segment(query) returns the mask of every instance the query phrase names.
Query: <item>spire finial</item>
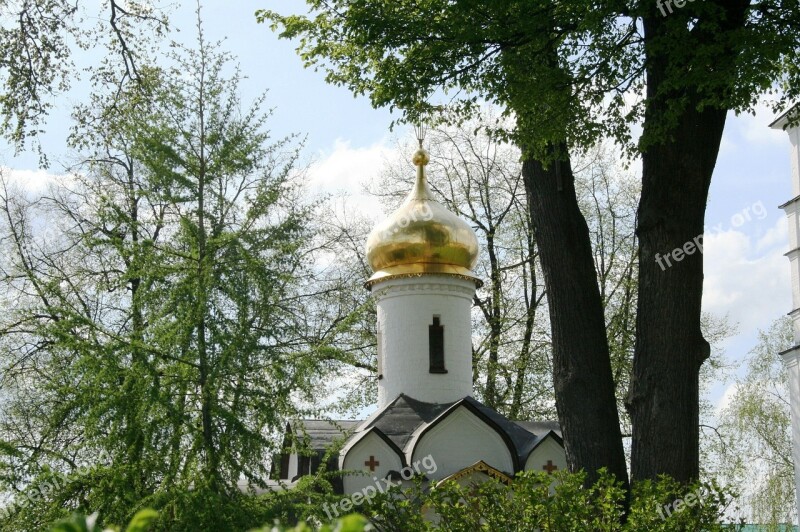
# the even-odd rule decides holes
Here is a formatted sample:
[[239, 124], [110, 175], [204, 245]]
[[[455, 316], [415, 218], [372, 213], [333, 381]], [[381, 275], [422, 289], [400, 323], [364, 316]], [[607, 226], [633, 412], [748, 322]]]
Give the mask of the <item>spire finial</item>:
[[414, 127], [415, 132], [417, 140], [418, 140], [420, 149], [424, 148], [423, 147], [423, 143], [427, 130], [427, 128], [421, 120]]
[[427, 129], [425, 125], [420, 121], [414, 128], [419, 147], [413, 156], [412, 161], [415, 166], [422, 167], [428, 164], [430, 160], [430, 157], [428, 153], [423, 147], [423, 143]]

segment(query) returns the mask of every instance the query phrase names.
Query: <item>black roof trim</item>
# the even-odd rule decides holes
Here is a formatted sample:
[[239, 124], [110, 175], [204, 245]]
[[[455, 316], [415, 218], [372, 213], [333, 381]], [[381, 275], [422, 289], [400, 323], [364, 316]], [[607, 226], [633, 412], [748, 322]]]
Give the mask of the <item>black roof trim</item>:
[[374, 433], [380, 437], [400, 458], [401, 464], [403, 468], [407, 466], [405, 455], [402, 449], [401, 449], [381, 430], [377, 427], [374, 426], [355, 436], [357, 440], [348, 442], [345, 448], [346, 450], [345, 459], [351, 450], [365, 439], [370, 433]]
[[778, 208], [783, 209], [787, 206], [798, 201], [800, 201], [800, 195], [799, 195], [778, 206]]

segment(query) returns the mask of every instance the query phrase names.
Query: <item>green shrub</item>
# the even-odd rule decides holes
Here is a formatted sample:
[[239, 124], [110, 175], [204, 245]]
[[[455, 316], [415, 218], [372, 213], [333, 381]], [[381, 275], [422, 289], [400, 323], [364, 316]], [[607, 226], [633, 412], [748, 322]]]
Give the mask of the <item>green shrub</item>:
[[[87, 516], [76, 514], [69, 518], [58, 522], [51, 527], [50, 532], [90, 532], [119, 531], [120, 527], [109, 527], [103, 528], [97, 522], [97, 513]], [[144, 509], [137, 513], [125, 529], [125, 532], [147, 532], [153, 522], [157, 517], [157, 513], [149, 509]]]
[[[451, 480], [429, 487], [418, 480], [409, 487], [394, 487], [376, 495], [354, 509], [364, 514], [332, 515], [329, 510], [346, 497], [330, 493], [330, 486], [317, 484], [312, 477], [296, 489], [227, 501], [228, 505], [243, 504], [242, 514], [252, 517], [257, 514], [269, 516], [260, 522], [273, 523], [250, 532], [361, 532], [371, 530], [398, 532], [433, 530], [464, 532], [507, 530], [538, 530], [545, 532], [597, 531], [602, 532], [714, 531], [731, 530], [731, 525], [722, 524], [725, 512], [734, 500], [731, 492], [712, 483], [697, 483], [686, 486], [665, 477], [655, 482], [640, 482], [629, 495], [614, 478], [602, 471], [598, 481], [590, 487], [584, 486], [585, 475], [559, 472], [551, 476], [543, 472], [525, 472], [519, 474], [510, 486], [492, 479], [477, 485], [462, 486]], [[188, 517], [184, 515], [169, 516], [161, 512], [157, 520], [152, 517], [144, 524], [169, 531], [172, 517], [186, 530]], [[213, 501], [186, 500], [184, 508], [212, 513], [220, 511]], [[214, 530], [245, 530], [250, 527], [220, 517], [222, 525]], [[63, 528], [57, 532], [94, 532], [94, 528]], [[219, 515], [233, 512], [233, 505]], [[630, 495], [630, 503], [625, 513], [626, 503]], [[209, 503], [202, 511], [202, 502]], [[299, 523], [292, 528], [287, 523]]]
[[[420, 485], [405, 490], [393, 489], [387, 494], [377, 496], [361, 510], [383, 531], [425, 530], [430, 529], [457, 532], [473, 532], [479, 530], [540, 530], [544, 532], [567, 532], [589, 530], [603, 532], [729, 530], [729, 525], [721, 524], [725, 510], [733, 500], [731, 493], [713, 484], [697, 484], [683, 486], [667, 478], [638, 484], [632, 492], [629, 513], [624, 512], [627, 494], [618, 482], [604, 472], [596, 483], [587, 489], [584, 485], [585, 475], [560, 472], [552, 476], [542, 472], [525, 472], [518, 475], [511, 486], [491, 480], [476, 486], [463, 487], [455, 482], [444, 482], [427, 491]], [[424, 513], [430, 520], [422, 519]]]

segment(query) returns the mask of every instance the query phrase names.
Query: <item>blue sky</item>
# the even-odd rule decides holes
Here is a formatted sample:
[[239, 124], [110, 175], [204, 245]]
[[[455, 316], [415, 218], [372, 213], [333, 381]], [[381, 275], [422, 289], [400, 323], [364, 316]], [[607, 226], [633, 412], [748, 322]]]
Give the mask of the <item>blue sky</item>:
[[[755, 342], [756, 332], [790, 310], [791, 302], [788, 261], [783, 255], [788, 249], [785, 216], [777, 207], [791, 197], [788, 135], [767, 128], [774, 117], [766, 106], [760, 106], [756, 116], [729, 117], [712, 185], [706, 220], [708, 230], [705, 246], [706, 281], [704, 309], [717, 315], [726, 315], [739, 324], [739, 334], [724, 344], [727, 359], [741, 360]], [[267, 106], [276, 108], [270, 126], [276, 138], [293, 132], [308, 135], [304, 158], [313, 162], [310, 184], [322, 190], [344, 190], [357, 195], [363, 182], [379, 174], [384, 160], [393, 156], [393, 136], [405, 131], [389, 132], [392, 117], [387, 110], [374, 110], [365, 97], [354, 98], [346, 89], [325, 84], [322, 73], [304, 69], [294, 50], [295, 43], [278, 40], [266, 25], [257, 24], [253, 13], [260, 8], [274, 9], [284, 13], [306, 11], [305, 3], [299, 0], [222, 1], [210, 1], [203, 8], [205, 29], [209, 40], [225, 39], [223, 47], [235, 55], [247, 79], [241, 86], [245, 103], [269, 88]], [[69, 107], [89, 90], [86, 81], [76, 85], [69, 97], [61, 99], [48, 124], [48, 133], [43, 139], [45, 149], [52, 154], [64, 154], [63, 138], [69, 126]], [[14, 169], [16, 178], [32, 187], [46, 178], [45, 172], [39, 171], [36, 156], [27, 152], [16, 157], [8, 146], [0, 143], [0, 164]], [[181, 32], [174, 37], [181, 41], [194, 41], [194, 1], [175, 7], [170, 24]], [[723, 396], [728, 384], [716, 384], [710, 398], [716, 402]], [[377, 203], [361, 202], [360, 207], [378, 216]], [[61, 171], [57, 163], [49, 170], [54, 173]], [[753, 214], [764, 212], [763, 218]], [[744, 213], [751, 213], [748, 221]]]

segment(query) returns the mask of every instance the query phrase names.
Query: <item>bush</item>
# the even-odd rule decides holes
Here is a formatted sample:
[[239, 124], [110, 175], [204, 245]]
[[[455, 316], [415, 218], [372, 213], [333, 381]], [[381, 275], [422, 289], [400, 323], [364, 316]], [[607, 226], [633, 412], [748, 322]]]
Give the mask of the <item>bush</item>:
[[[325, 512], [345, 498], [333, 495], [321, 485], [303, 485], [298, 489], [275, 493], [260, 497], [245, 497], [249, 515], [259, 512], [275, 523], [250, 532], [361, 532], [371, 530], [390, 532], [434, 530], [465, 532], [504, 530], [539, 530], [543, 532], [568, 532], [587, 530], [603, 532], [714, 531], [731, 530], [732, 526], [722, 524], [724, 513], [733, 500], [733, 494], [713, 483], [697, 483], [687, 486], [664, 477], [655, 482], [640, 482], [629, 495], [612, 476], [602, 471], [598, 481], [590, 487], [584, 486], [585, 475], [560, 472], [550, 476], [543, 472], [525, 472], [519, 474], [510, 486], [491, 479], [478, 485], [463, 486], [453, 481], [441, 482], [431, 489], [418, 480], [410, 487], [394, 487], [370, 498], [357, 508], [363, 515], [352, 514], [340, 517]], [[156, 522], [153, 518], [146, 522], [169, 530], [169, 520], [163, 513]], [[60, 532], [95, 532], [90, 528], [55, 528]], [[246, 526], [230, 523], [220, 530], [246, 530]], [[626, 498], [630, 495], [629, 511], [625, 513]], [[299, 522], [293, 529], [285, 523]], [[214, 512], [213, 505], [205, 511]]]
[[604, 472], [596, 483], [587, 489], [584, 485], [585, 475], [560, 472], [552, 476], [542, 472], [525, 472], [518, 475], [511, 486], [491, 480], [476, 486], [462, 486], [454, 482], [444, 482], [426, 491], [420, 484], [409, 490], [392, 489], [389, 493], [377, 496], [362, 509], [380, 531], [424, 530], [428, 529], [458, 532], [473, 532], [477, 530], [540, 530], [544, 532], [562, 532], [581, 530], [612, 532], [702, 530], [710, 531], [729, 530], [728, 525], [721, 524], [725, 510], [733, 500], [732, 494], [714, 484], [696, 484], [685, 486], [665, 477], [656, 482], [642, 482], [634, 487], [628, 514], [624, 511], [627, 494], [611, 476]]

